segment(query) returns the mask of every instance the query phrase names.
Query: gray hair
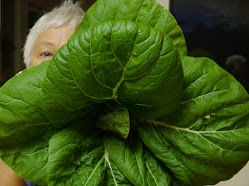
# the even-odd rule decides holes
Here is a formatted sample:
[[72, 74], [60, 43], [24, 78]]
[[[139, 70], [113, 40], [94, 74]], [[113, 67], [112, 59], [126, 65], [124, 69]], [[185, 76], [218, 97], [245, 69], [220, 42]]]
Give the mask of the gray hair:
[[83, 9], [79, 6], [79, 3], [74, 3], [70, 0], [68, 0], [58, 7], [55, 8], [51, 11], [45, 14], [41, 17], [38, 20], [30, 30], [30, 31], [27, 37], [26, 42], [24, 46], [24, 55], [23, 53], [24, 61], [26, 67], [29, 67], [31, 63], [31, 56], [33, 47], [36, 40], [39, 35], [40, 34], [48, 29], [52, 27], [58, 27], [63, 25], [66, 24], [70, 26], [74, 27], [78, 26], [81, 21], [84, 14], [84, 13]]

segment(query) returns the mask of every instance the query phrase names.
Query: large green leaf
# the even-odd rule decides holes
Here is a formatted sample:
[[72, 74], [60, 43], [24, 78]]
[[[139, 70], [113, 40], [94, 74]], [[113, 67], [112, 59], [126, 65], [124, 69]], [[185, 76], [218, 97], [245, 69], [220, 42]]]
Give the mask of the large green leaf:
[[22, 143], [42, 134], [48, 130], [50, 121], [46, 117], [46, 115], [42, 111], [40, 103], [43, 101], [40, 95], [40, 90], [41, 82], [44, 77], [46, 73], [48, 63], [46, 61], [38, 67], [35, 67], [20, 73], [7, 82], [0, 90], [0, 128], [1, 126], [0, 135], [0, 139], [1, 141], [0, 146], [8, 146], [11, 144]]
[[187, 53], [186, 42], [182, 31], [175, 19], [170, 12], [164, 9], [161, 5], [157, 3], [153, 0], [115, 0], [116, 1], [110, 0], [98, 0], [88, 11], [85, 16], [84, 21], [82, 23], [83, 27], [81, 29], [92, 27], [94, 27], [97, 25], [106, 21], [127, 20], [129, 20], [134, 22], [141, 23], [148, 25], [157, 29], [164, 33], [171, 38], [175, 46], [178, 50], [181, 55], [185, 56]]
[[59, 185], [101, 185], [105, 170], [104, 162], [105, 160], [103, 147], [98, 139], [98, 132], [96, 131], [86, 130], [84, 127], [83, 130], [76, 127], [77, 128], [73, 128], [62, 130], [57, 133], [50, 139], [48, 153], [49, 151], [48, 168], [48, 186]]
[[120, 139], [110, 137], [105, 139], [105, 148], [109, 158], [108, 159], [113, 162], [116, 166], [123, 174], [133, 185], [142, 186], [152, 185], [153, 186], [158, 186], [162, 185], [167, 186], [171, 185], [171, 180], [166, 170], [162, 169], [161, 165], [154, 158], [143, 146], [143, 145], [138, 139], [131, 135], [126, 141], [118, 140]]
[[8, 146], [1, 147], [0, 155], [1, 159], [5, 161], [8, 165], [10, 165], [13, 170], [20, 176], [27, 179], [31, 180], [34, 182], [39, 183], [39, 185], [47, 185], [47, 178], [48, 156], [48, 140], [49, 140], [51, 136], [51, 132], [48, 132], [48, 133], [42, 136], [37, 139], [30, 139], [30, 142], [26, 142], [22, 144], [20, 144], [18, 140], [16, 145], [15, 144], [11, 144]]
[[171, 184], [170, 178], [167, 173], [167, 172], [162, 169], [160, 164], [145, 150], [142, 143], [134, 140], [129, 137], [127, 141], [122, 140], [115, 137], [108, 136], [103, 138], [98, 132], [84, 129], [74, 128], [75, 127], [63, 130], [57, 133], [50, 139], [48, 153], [49, 151], [48, 168], [48, 185], [101, 185], [124, 185], [122, 186], [134, 185], [138, 186], [145, 185], [153, 185], [157, 186], [162, 185], [166, 186]]
[[[2, 135], [0, 137], [7, 140], [26, 139], [20, 136], [25, 132], [29, 131], [30, 135], [36, 135], [37, 126], [45, 130], [52, 126], [58, 128], [62, 127], [69, 122], [90, 115], [95, 115], [99, 107], [97, 103], [101, 103], [113, 100], [119, 103], [126, 105], [136, 115], [138, 113], [140, 118], [152, 118], [169, 113], [176, 109], [180, 98], [182, 77], [182, 69], [177, 51], [172, 44], [170, 39], [155, 29], [144, 25], [137, 25], [132, 22], [109, 22], [101, 24], [91, 29], [76, 33], [72, 39], [58, 51], [57, 55], [50, 61], [24, 71], [5, 84], [0, 91], [1, 114], [0, 121]], [[158, 95], [152, 96], [154, 91], [158, 91]], [[31, 132], [33, 126], [35, 131]], [[41, 134], [44, 130], [39, 130]], [[121, 48], [124, 53], [120, 52]]]
[[[102, 146], [95, 151], [86, 152], [87, 159], [83, 162], [82, 157], [86, 154], [77, 149], [84, 148], [84, 139], [89, 133], [75, 134], [76, 130], [62, 129], [85, 117], [96, 117], [105, 103], [115, 102], [127, 107], [132, 117], [147, 118], [154, 119], [174, 111], [179, 103], [182, 84], [182, 69], [179, 56], [177, 51], [169, 38], [155, 29], [142, 24], [137, 24], [129, 21], [105, 22], [104, 23], [84, 31], [71, 39], [67, 44], [61, 48], [53, 59], [38, 66], [25, 70], [4, 85], [1, 89], [1, 125], [1, 156], [19, 175], [41, 184], [56, 185], [60, 184], [65, 185], [80, 184], [99, 185], [103, 183], [110, 184], [124, 183], [129, 185], [131, 181], [135, 185], [141, 185], [138, 181], [134, 182], [135, 174], [128, 177], [121, 176], [125, 173], [118, 168], [118, 163], [114, 164], [108, 160], [108, 151], [104, 151]], [[149, 179], [156, 183], [169, 183], [168, 174], [159, 168], [157, 175], [163, 175], [155, 178], [152, 171], [156, 169], [157, 163], [149, 154], [144, 159], [140, 153], [143, 162], [148, 159], [148, 163], [143, 166], [143, 185]], [[92, 121], [89, 125], [84, 122], [78, 122], [79, 125], [95, 128], [96, 122]], [[107, 128], [111, 131], [116, 128], [119, 132], [122, 126]], [[160, 94], [153, 97], [152, 93], [156, 91]], [[35, 166], [32, 172], [28, 172], [31, 166]], [[13, 151], [6, 150], [6, 146], [11, 147]], [[52, 130], [50, 136], [45, 135]], [[32, 162], [40, 159], [40, 163]], [[27, 165], [28, 157], [31, 161]], [[110, 168], [105, 170], [107, 164]], [[129, 134], [126, 130], [125, 137]], [[82, 41], [85, 44], [77, 44]], [[170, 87], [174, 86], [174, 92]], [[27, 147], [32, 149], [26, 151]], [[20, 107], [16, 104], [20, 102]], [[18, 148], [19, 153], [15, 153]]]
[[[44, 107], [48, 108], [52, 110], [53, 116], [58, 107], [63, 107], [66, 111], [70, 110], [75, 112], [82, 108], [88, 110], [92, 109], [92, 104], [97, 103], [104, 103], [110, 101], [114, 101], [127, 107], [135, 118], [137, 114], [141, 118], [156, 118], [174, 111], [178, 105], [182, 88], [182, 83], [183, 75], [179, 56], [177, 51], [168, 36], [163, 34], [157, 30], [143, 24], [139, 24], [129, 21], [116, 21], [103, 23], [85, 30], [81, 30], [75, 34], [67, 44], [58, 53], [52, 60], [48, 67], [48, 73], [43, 84], [42, 89], [44, 93]], [[61, 111], [60, 119], [65, 118], [64, 121], [69, 121]], [[156, 91], [158, 95], [152, 95]], [[99, 106], [95, 104], [95, 109]], [[63, 97], [60, 95], [63, 91]]]
[[244, 166], [249, 159], [249, 100], [247, 92], [244, 89], [234, 78], [210, 60], [206, 58], [194, 58], [186, 57], [183, 62], [183, 66], [185, 78], [184, 85], [185, 86], [183, 99], [181, 103], [181, 106], [177, 112], [166, 118], [161, 120], [149, 120], [139, 125], [139, 135], [142, 140], [157, 158], [167, 166], [177, 179], [185, 185], [195, 185], [214, 184], [221, 180], [226, 180], [233, 176], [240, 168]]

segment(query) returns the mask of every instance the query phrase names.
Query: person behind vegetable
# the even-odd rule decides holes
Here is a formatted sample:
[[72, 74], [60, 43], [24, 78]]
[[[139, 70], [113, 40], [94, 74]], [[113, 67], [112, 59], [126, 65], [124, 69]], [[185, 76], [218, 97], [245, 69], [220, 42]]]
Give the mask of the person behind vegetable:
[[[61, 46], [66, 43], [67, 40], [72, 34], [80, 23], [84, 14], [83, 10], [79, 5], [79, 3], [74, 3], [70, 0], [66, 1], [58, 7], [40, 17], [31, 29], [27, 37], [26, 42], [24, 46], [24, 62], [27, 68], [32, 66], [37, 65], [48, 59], [52, 57]], [[33, 185], [26, 180], [26, 182], [19, 177], [0, 159], [0, 185], [11, 186], [16, 186]]]

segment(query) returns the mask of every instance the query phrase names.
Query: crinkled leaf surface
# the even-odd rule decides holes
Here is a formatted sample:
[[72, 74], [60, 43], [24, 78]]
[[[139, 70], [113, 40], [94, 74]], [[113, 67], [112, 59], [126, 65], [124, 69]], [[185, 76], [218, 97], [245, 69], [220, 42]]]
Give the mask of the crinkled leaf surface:
[[[90, 110], [95, 102], [94, 108], [97, 109], [100, 103], [104, 103], [108, 101], [114, 101], [127, 107], [135, 118], [138, 114], [140, 119], [145, 118], [156, 118], [169, 113], [176, 109], [180, 100], [180, 94], [182, 90], [182, 84], [183, 74], [179, 55], [170, 38], [166, 35], [153, 28], [143, 24], [139, 24], [129, 21], [123, 21], [109, 22], [109, 21], [85, 30], [79, 30], [71, 39], [58, 53], [49, 65], [48, 69], [48, 73], [42, 86], [44, 102], [43, 103], [45, 108], [54, 111], [58, 107], [75, 112], [80, 109]], [[64, 121], [68, 121], [68, 117], [62, 113], [58, 115]], [[49, 115], [48, 117], [56, 120], [56, 124], [59, 119]], [[158, 95], [152, 96], [154, 91], [158, 91]], [[60, 93], [63, 92], [63, 99], [61, 99]]]
[[184, 74], [185, 73], [183, 98], [181, 105], [177, 112], [166, 118], [161, 120], [150, 120], [143, 123], [139, 129], [139, 135], [144, 143], [153, 153], [166, 166], [173, 172], [175, 177], [185, 185], [195, 185], [214, 184], [221, 180], [226, 180], [236, 173], [249, 160], [249, 138], [248, 134], [249, 130], [249, 101], [247, 92], [244, 89], [234, 78], [210, 60], [206, 58], [196, 58], [186, 57], [183, 62]]
[[111, 21], [122, 20], [129, 20], [138, 23], [142, 23], [148, 25], [157, 29], [169, 36], [172, 40], [175, 46], [178, 50], [180, 54], [184, 56], [187, 55], [187, 51], [185, 39], [182, 31], [175, 19], [170, 12], [164, 9], [161, 5], [157, 3], [153, 0], [114, 0], [116, 1], [110, 0], [98, 0], [98, 2], [93, 5], [85, 16], [85, 20], [82, 23], [83, 26], [82, 29], [95, 26], [103, 22], [113, 20]]
[[145, 185], [166, 186], [174, 183], [182, 185], [198, 185], [213, 184], [231, 177], [249, 160], [249, 100], [247, 92], [234, 78], [207, 58], [194, 58], [186, 57], [187, 52], [182, 31], [171, 14], [152, 0], [98, 0], [88, 12], [76, 32], [51, 60], [26, 70], [9, 80], [0, 90], [0, 157], [21, 176], [41, 185], [57, 186], [104, 185], [134, 185], [138, 186]]
[[[148, 185], [170, 185], [171, 181], [169, 175], [168, 177], [167, 171], [163, 170], [160, 164], [154, 158], [137, 138], [131, 135], [126, 141], [118, 140], [120, 139], [110, 137], [105, 139], [104, 143], [107, 155], [108, 155], [108, 160], [117, 166], [117, 167], [130, 182], [134, 185], [139, 185], [143, 186]], [[110, 164], [110, 169], [112, 169], [111, 166]]]

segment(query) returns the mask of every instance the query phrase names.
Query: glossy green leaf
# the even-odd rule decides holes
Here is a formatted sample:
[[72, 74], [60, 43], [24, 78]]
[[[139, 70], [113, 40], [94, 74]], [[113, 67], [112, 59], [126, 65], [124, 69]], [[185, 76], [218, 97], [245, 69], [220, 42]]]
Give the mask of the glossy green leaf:
[[123, 174], [133, 185], [142, 186], [149, 185], [158, 186], [163, 185], [167, 186], [171, 185], [171, 180], [166, 170], [162, 169], [160, 164], [154, 158], [144, 147], [142, 143], [135, 138], [134, 136], [130, 136], [126, 141], [118, 140], [120, 139], [110, 137], [105, 139], [105, 148], [108, 155], [108, 159], [113, 162], [116, 166]]
[[164, 163], [181, 183], [185, 185], [197, 185], [214, 184], [221, 180], [225, 180], [231, 178], [239, 169], [245, 165], [249, 158], [249, 139], [248, 135], [249, 129], [249, 98], [247, 93], [241, 85], [230, 75], [218, 66], [212, 61], [206, 58], [194, 58], [186, 57], [183, 62], [183, 67], [185, 76], [183, 96], [181, 106], [177, 112], [166, 118], [161, 120], [149, 120], [141, 124], [139, 128], [139, 135], [145, 144], [160, 161]]
[[59, 185], [57, 186], [64, 185], [101, 185], [101, 184], [105, 170], [104, 161], [104, 150], [101, 144], [100, 140], [97, 140], [98, 134], [95, 130], [95, 134], [91, 130], [73, 128], [62, 130], [57, 133], [50, 139], [48, 153], [49, 151], [48, 168], [48, 186]]
[[11, 144], [11, 143], [7, 146], [1, 147], [0, 155], [1, 159], [5, 161], [18, 175], [29, 180], [31, 180], [42, 185], [46, 185], [47, 183], [47, 178], [48, 156], [48, 140], [50, 139], [51, 135], [49, 132], [38, 139], [33, 139], [28, 142], [27, 142], [20, 144], [17, 139], [17, 144]]
[[[66, 113], [69, 111], [76, 113], [76, 119], [78, 111], [82, 113], [91, 111], [94, 105], [95, 111], [100, 106], [95, 103], [104, 103], [114, 101], [122, 105], [126, 106], [133, 116], [139, 115], [139, 118], [156, 118], [169, 113], [175, 110], [180, 100], [180, 94], [182, 90], [182, 84], [183, 74], [179, 56], [177, 51], [172, 43], [170, 38], [155, 29], [142, 24], [137, 24], [130, 21], [116, 21], [103, 23], [85, 30], [79, 30], [71, 39], [52, 60], [48, 68], [48, 73], [42, 86], [44, 103], [44, 107], [50, 110], [53, 115], [57, 107], [62, 107]], [[62, 111], [59, 116], [64, 122], [73, 117], [75, 115], [65, 116]], [[66, 74], [65, 81], [63, 81], [63, 74]], [[153, 97], [154, 91], [159, 93]], [[54, 117], [57, 124], [59, 119]], [[60, 95], [63, 91], [63, 100]]]
[[164, 9], [161, 5], [157, 3], [153, 0], [114, 0], [116, 1], [110, 0], [98, 0], [88, 11], [85, 16], [83, 24], [82, 29], [91, 27], [95, 27], [97, 25], [106, 21], [129, 20], [138, 23], [142, 23], [148, 25], [157, 29], [164, 33], [171, 38], [175, 46], [178, 50], [181, 55], [185, 56], [187, 55], [187, 51], [185, 39], [182, 31], [175, 19], [170, 12]]

